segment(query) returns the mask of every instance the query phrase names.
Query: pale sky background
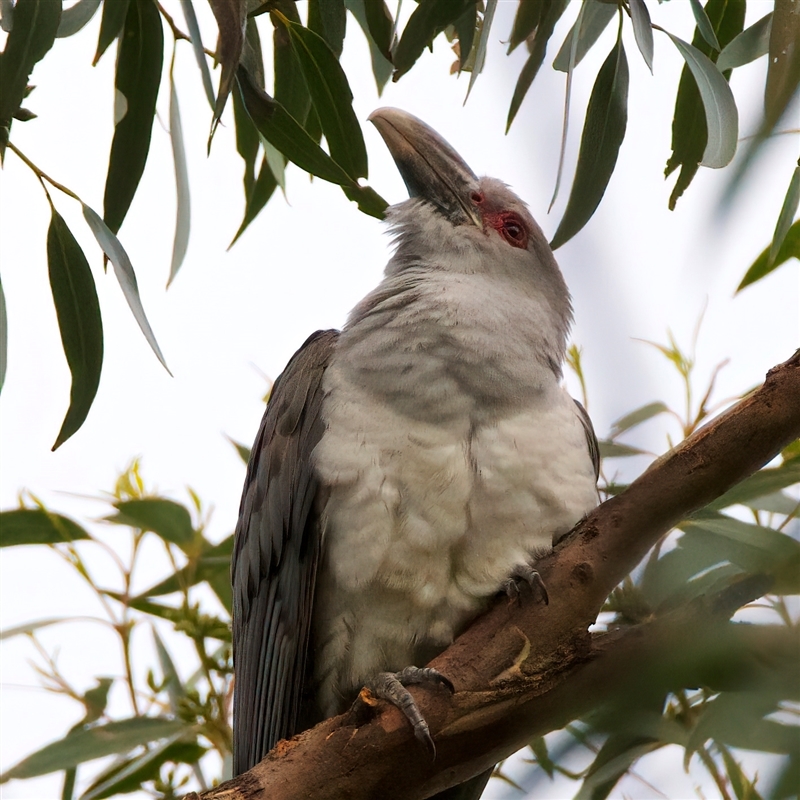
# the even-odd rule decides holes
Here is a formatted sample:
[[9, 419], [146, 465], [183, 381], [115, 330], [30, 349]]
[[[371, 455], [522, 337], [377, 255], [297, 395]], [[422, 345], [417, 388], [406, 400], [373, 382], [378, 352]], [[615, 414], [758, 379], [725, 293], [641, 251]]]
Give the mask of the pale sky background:
[[[144, 305], [174, 379], [166, 375], [140, 334], [112, 274], [102, 275], [102, 257], [73, 200], [53, 191], [57, 207], [84, 248], [97, 280], [105, 333], [105, 366], [97, 398], [84, 427], [56, 453], [49, 452], [67, 408], [70, 384], [48, 286], [45, 241], [50, 210], [34, 175], [9, 151], [0, 180], [0, 263], [9, 316], [9, 362], [0, 408], [0, 506], [11, 508], [24, 487], [83, 524], [108, 513], [108, 507], [85, 497], [108, 489], [134, 456], [141, 456], [146, 484], [188, 504], [187, 485], [215, 509], [207, 533], [215, 542], [233, 531], [245, 468], [224, 435], [250, 444], [263, 411], [264, 373], [274, 379], [306, 336], [318, 328], [342, 326], [348, 311], [379, 279], [390, 249], [382, 224], [359, 213], [338, 188], [288, 168], [288, 203], [278, 195], [229, 253], [225, 252], [243, 214], [241, 173], [229, 108], [208, 158], [205, 150], [210, 114], [189, 43], [179, 43], [176, 70], [192, 193], [192, 231], [186, 263], [167, 292], [175, 198], [168, 124], [168, 85], [163, 82], [147, 169], [120, 237], [136, 269]], [[665, 341], [668, 328], [689, 349], [698, 318], [706, 310], [696, 349], [699, 391], [718, 362], [731, 358], [718, 380], [717, 399], [734, 396], [759, 383], [769, 368], [789, 357], [797, 345], [800, 302], [796, 261], [735, 298], [732, 294], [746, 269], [770, 239], [798, 152], [797, 135], [782, 136], [769, 143], [725, 222], [716, 224], [710, 215], [729, 174], [702, 169], [674, 213], [666, 205], [674, 178], [663, 181], [680, 56], [663, 34], [656, 33], [655, 76], [649, 74], [626, 27], [626, 47], [631, 70], [628, 129], [615, 174], [599, 210], [584, 230], [557, 253], [576, 305], [573, 340], [584, 349], [591, 415], [600, 436], [624, 413], [657, 398], [680, 407], [683, 388], [655, 351], [637, 340]], [[508, 136], [503, 134], [509, 101], [526, 52], [503, 55], [516, 3], [500, 1], [484, 71], [463, 107], [468, 78], [448, 75], [454, 56], [442, 38], [412, 71], [377, 98], [364, 37], [351, 17], [343, 56], [360, 121], [379, 105], [394, 105], [418, 115], [447, 137], [477, 173], [501, 177], [526, 200], [548, 236], [554, 232], [568, 195], [586, 102], [597, 70], [613, 44], [614, 24], [576, 71], [565, 185], [552, 215], [546, 214], [556, 175], [565, 77], [549, 66], [577, 11], [576, 3], [556, 30], [548, 57]], [[77, 36], [60, 40], [32, 75], [37, 89], [27, 104], [40, 118], [14, 127], [12, 139], [35, 163], [102, 213], [102, 195], [111, 137], [114, 47], [94, 69], [90, 66], [99, 28], [99, 15]], [[82, 715], [76, 703], [38, 689], [31, 644], [19, 637], [2, 643], [1, 769], [64, 734]], [[44, 548], [13, 548], [0, 559], [0, 629], [39, 618], [98, 613], [93, 596], [52, 552]], [[40, 638], [51, 651], [58, 650], [61, 670], [83, 692], [96, 676], [122, 673], [115, 639], [96, 625], [76, 624], [44, 630]], [[687, 776], [677, 749], [646, 758], [637, 771], [672, 798], [693, 797], [697, 786], [710, 798], [716, 790], [694, 760]], [[392, 203], [406, 197], [402, 182], [377, 132], [365, 123], [371, 185]], [[732, 84], [742, 111], [740, 136], [754, 132], [767, 60], [734, 72]], [[688, 0], [648, 4], [654, 21], [689, 41], [694, 27]], [[61, 775], [0, 786], [3, 798], [57, 797]], [[660, 452], [672, 427], [656, 420], [641, 430], [635, 442]], [[647, 798], [659, 796], [644, 782], [630, 775], [616, 787], [613, 797]], [[544, 779], [536, 785], [536, 798], [567, 798], [578, 785]], [[142, 569], [140, 589], [167, 573], [166, 564], [154, 548]], [[215, 27], [204, 3], [196, 3], [206, 46], [214, 47]], [[771, 10], [772, 2], [750, 0], [746, 25]], [[144, 629], [137, 670], [154, 665]], [[747, 769], [767, 774], [775, 762], [750, 755]], [[122, 685], [111, 690], [112, 710], [126, 714]], [[261, 30], [269, 69], [271, 28], [262, 17]], [[498, 783], [487, 797], [522, 797]], [[98, 574], [112, 582], [109, 562], [93, 559]], [[185, 29], [178, 0], [164, 4]], [[112, 541], [120, 532], [95, 524], [92, 529]], [[522, 781], [526, 765], [516, 763], [514, 776]]]

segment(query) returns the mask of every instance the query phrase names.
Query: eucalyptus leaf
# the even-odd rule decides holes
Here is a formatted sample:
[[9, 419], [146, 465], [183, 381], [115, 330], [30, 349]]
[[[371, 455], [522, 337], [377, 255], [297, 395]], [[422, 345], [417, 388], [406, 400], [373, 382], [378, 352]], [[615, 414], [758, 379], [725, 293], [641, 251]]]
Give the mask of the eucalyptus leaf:
[[188, 171], [179, 106], [172, 70], [170, 70], [170, 102], [169, 106], [170, 132], [176, 183], [176, 224], [169, 278], [167, 284], [168, 288], [174, 279], [184, 260], [188, 246], [191, 220], [191, 206]]
[[619, 39], [600, 69], [589, 100], [576, 169], [575, 177], [566, 209], [552, 240], [551, 247], [557, 249], [581, 230], [594, 213], [604, 194], [614, 169], [627, 124], [628, 66], [622, 39]]
[[625, 415], [613, 423], [610, 434], [611, 438], [615, 438], [624, 432], [639, 425], [648, 420], [658, 415], [670, 411], [667, 405], [660, 401], [656, 401], [647, 404]]
[[769, 54], [764, 99], [764, 128], [769, 131], [775, 126], [788, 106], [800, 83], [800, 20], [796, 0], [775, 0], [769, 43]]
[[526, 0], [526, 2], [519, 2], [517, 8], [509, 41], [508, 55], [520, 44], [528, 39], [534, 32], [539, 24], [547, 0]]
[[115, 89], [126, 101], [126, 113], [115, 124], [104, 194], [104, 221], [110, 230], [117, 234], [128, 211], [141, 179], [148, 156], [162, 69], [164, 40], [160, 14], [153, 0], [131, 0], [119, 46], [115, 78]]
[[213, 86], [204, 50], [198, 22], [192, 0], [180, 0], [187, 26], [196, 62], [200, 71], [204, 92], [213, 111], [215, 107], [215, 100]]
[[650, 17], [644, 0], [630, 0], [630, 8], [632, 24], [637, 45], [651, 73], [653, 73], [654, 43]]
[[0, 512], [0, 547], [23, 545], [47, 545], [91, 538], [87, 531], [68, 517], [38, 509], [17, 509]]
[[55, 38], [65, 38], [73, 35], [82, 29], [92, 18], [100, 5], [101, 0], [79, 0], [72, 6], [62, 10], [61, 17]]
[[1, 279], [0, 281], [0, 391], [2, 391], [7, 371], [8, 341], [8, 322], [5, 296]]
[[[308, 10], [307, 29], [317, 35], [325, 41], [337, 59], [341, 56], [346, 29], [346, 12], [344, 0], [308, 0]], [[293, 0], [289, 5], [294, 5]]]
[[0, 776], [0, 783], [13, 779], [23, 779], [43, 775], [77, 766], [82, 763], [113, 754], [127, 752], [135, 747], [187, 732], [188, 726], [183, 721], [159, 717], [134, 717], [70, 731], [64, 738], [46, 746], [12, 767]]
[[98, 42], [92, 65], [95, 66], [113, 41], [118, 37], [122, 30], [129, 10], [130, 3], [137, 0], [114, 0], [114, 2], [107, 2], [103, 4]]
[[473, 46], [476, 30], [478, 26], [478, 9], [477, 5], [470, 7], [455, 20], [453, 24], [453, 28], [458, 39], [458, 48], [459, 52], [458, 69], [462, 71], [468, 68], [467, 64], [474, 63], [474, 59], [470, 61], [474, 48]]
[[137, 281], [131, 261], [119, 240], [94, 210], [83, 203], [82, 207], [84, 217], [101, 248], [113, 265], [115, 274], [128, 304], [140, 328], [158, 359], [167, 371], [171, 375], [151, 328], [144, 311], [139, 294]]
[[52, 206], [52, 214], [47, 236], [47, 252], [49, 279], [63, 347], [71, 375], [70, 405], [52, 450], [56, 449], [74, 434], [83, 424], [93, 403], [99, 384], [103, 358], [103, 331], [99, 303], [93, 277], [84, 253], [63, 219]]
[[6, 38], [5, 47], [0, 56], [0, 159], [4, 153], [13, 116], [18, 110], [25, 96], [29, 77], [35, 65], [51, 48], [55, 40], [61, 13], [61, 0], [18, 0], [14, 8], [13, 27]]
[[13, 638], [20, 635], [27, 635], [43, 628], [67, 622], [74, 622], [76, 618], [70, 617], [63, 617], [61, 618], [49, 618], [26, 623], [0, 631], [0, 641]]
[[474, 4], [475, 0], [420, 0], [404, 28], [394, 52], [395, 81], [410, 70], [424, 51], [432, 42], [435, 37], [448, 26], [454, 23], [470, 6]]
[[[273, 39], [274, 97], [297, 122], [305, 127], [311, 106], [311, 97], [304, 72], [287, 26], [279, 23], [274, 26]], [[283, 5], [288, 14], [283, 15], [293, 22], [299, 23], [299, 15], [294, 4], [290, 2]], [[248, 35], [251, 29], [257, 34], [254, 22], [248, 21]], [[255, 74], [249, 65], [245, 64], [251, 74]], [[287, 16], [290, 12], [294, 16]]]
[[714, 28], [705, 10], [699, 0], [690, 0], [691, 9], [695, 19], [698, 31], [709, 46], [719, 52], [721, 48]]
[[170, 702], [170, 710], [172, 714], [177, 715], [180, 709], [181, 700], [185, 699], [186, 694], [172, 658], [154, 626], [152, 632], [155, 646], [165, 685]]
[[669, 37], [683, 57], [695, 80], [705, 109], [708, 140], [700, 165], [715, 168], [725, 167], [730, 162], [735, 154], [738, 136], [738, 111], [731, 91], [727, 81], [714, 63], [698, 49], [668, 32]]
[[717, 67], [723, 72], [749, 63], [767, 54], [769, 47], [769, 43], [772, 20], [772, 13], [770, 12], [747, 28], [730, 41], [721, 51], [717, 60]]
[[777, 259], [788, 232], [792, 224], [800, 202], [800, 158], [789, 184], [775, 229], [768, 256], [768, 266], [774, 264]]
[[800, 461], [793, 460], [778, 467], [762, 469], [742, 481], [706, 506], [705, 510], [719, 510], [735, 504], [743, 503], [775, 492], [796, 484], [800, 482]]
[[[616, 6], [599, 0], [583, 0], [578, 37], [577, 47], [573, 65], [577, 66], [599, 38], [617, 12]], [[553, 62], [553, 68], [562, 72], [567, 72], [569, 67], [571, 48], [578, 20], [570, 30]]]
[[487, 0], [482, 23], [480, 36], [478, 41], [474, 65], [471, 72], [467, 93], [467, 99], [478, 76], [482, 71], [485, 65], [486, 53], [492, 24], [497, 5], [497, 0]]
[[245, 465], [249, 464], [251, 453], [251, 448], [236, 441], [230, 437], [226, 437], [236, 450], [240, 458]]
[[384, 59], [391, 62], [394, 31], [394, 20], [384, 0], [363, 0], [364, 17], [366, 22], [366, 29], [372, 42]]
[[160, 497], [118, 501], [114, 505], [118, 513], [105, 519], [115, 524], [128, 526], [153, 532], [166, 541], [176, 544], [185, 552], [193, 551], [196, 545], [203, 542], [196, 542], [189, 512], [182, 504]]
[[635, 447], [607, 440], [600, 440], [598, 443], [599, 453], [601, 458], [606, 458], [627, 457], [645, 454], [645, 451]]
[[[373, 39], [366, 13], [366, 2], [375, 2], [375, 0], [345, 0], [346, 7], [350, 10], [365, 34], [369, 45], [373, 76], [375, 80], [378, 93], [380, 95], [391, 77], [394, 68], [392, 62], [387, 59]], [[394, 25], [392, 25], [392, 34], [394, 34]]]
[[243, 220], [230, 244], [230, 249], [266, 204], [274, 192], [278, 185], [272, 170], [267, 162], [266, 158], [263, 158], [259, 172], [247, 197], [245, 212]]
[[234, 83], [244, 43], [247, 12], [247, 0], [209, 0], [218, 28], [217, 60], [221, 66], [221, 72], [214, 110], [214, 122], [212, 126], [212, 135], [221, 116]]
[[749, 268], [736, 290], [737, 293], [743, 289], [764, 277], [791, 258], [800, 259], [800, 219], [792, 224], [785, 236], [779, 251], [771, 263], [769, 257], [770, 247], [765, 248]]

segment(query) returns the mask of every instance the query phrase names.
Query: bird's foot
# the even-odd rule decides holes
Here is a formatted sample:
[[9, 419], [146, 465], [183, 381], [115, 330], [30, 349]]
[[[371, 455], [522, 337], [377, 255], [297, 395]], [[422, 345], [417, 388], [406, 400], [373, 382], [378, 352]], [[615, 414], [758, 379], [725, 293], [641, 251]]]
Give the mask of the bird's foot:
[[414, 666], [409, 666], [398, 672], [383, 672], [376, 675], [364, 685], [375, 697], [388, 701], [402, 712], [411, 724], [418, 741], [423, 744], [432, 757], [435, 757], [435, 746], [429, 731], [428, 725], [418, 708], [414, 699], [406, 687], [410, 685], [425, 683], [434, 683], [444, 685], [452, 694], [456, 690], [449, 679], [433, 668], [421, 668]]
[[503, 584], [502, 588], [509, 599], [509, 601], [521, 603], [521, 587], [524, 583], [528, 585], [532, 591], [537, 593], [545, 605], [549, 605], [549, 599], [546, 587], [542, 578], [538, 571], [529, 564], [523, 564], [515, 568], [511, 575]]

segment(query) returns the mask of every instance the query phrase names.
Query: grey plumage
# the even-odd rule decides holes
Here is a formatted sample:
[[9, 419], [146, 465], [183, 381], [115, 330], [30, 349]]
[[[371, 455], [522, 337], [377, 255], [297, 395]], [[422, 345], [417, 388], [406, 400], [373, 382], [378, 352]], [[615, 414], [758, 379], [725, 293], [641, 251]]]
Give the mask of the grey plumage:
[[[235, 691], [234, 718], [234, 773], [250, 768], [279, 740], [345, 709], [372, 674], [423, 664], [442, 650], [486, 605], [516, 568], [546, 551], [596, 503], [597, 447], [587, 414], [559, 385], [572, 312], [569, 294], [546, 240], [522, 202], [499, 180], [475, 177], [455, 151], [427, 126], [405, 113], [387, 109], [372, 115], [408, 185], [413, 198], [389, 210], [397, 247], [380, 285], [356, 306], [342, 332], [318, 332], [303, 345], [276, 383], [251, 456], [237, 530], [233, 563]], [[478, 796], [483, 785], [477, 778], [462, 796]]]

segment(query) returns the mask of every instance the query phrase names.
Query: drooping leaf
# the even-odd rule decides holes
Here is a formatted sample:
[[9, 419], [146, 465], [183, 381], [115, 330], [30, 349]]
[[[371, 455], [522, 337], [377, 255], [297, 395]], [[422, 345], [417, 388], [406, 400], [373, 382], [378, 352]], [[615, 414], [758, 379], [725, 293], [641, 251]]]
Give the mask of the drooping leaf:
[[8, 343], [8, 324], [6, 304], [2, 282], [0, 279], [0, 391], [2, 391], [6, 375], [7, 367]]
[[249, 464], [251, 453], [251, 448], [236, 441], [229, 437], [226, 437], [236, 450], [239, 456], [245, 465]]
[[630, 0], [630, 8], [632, 24], [637, 45], [651, 73], [653, 73], [654, 43], [650, 17], [646, 6], [644, 0]]
[[513, 94], [507, 119], [506, 130], [509, 129], [523, 101], [545, 58], [548, 43], [551, 37], [556, 24], [562, 15], [569, 0], [552, 0], [544, 3], [539, 21], [532, 38], [527, 39], [530, 52], [528, 59], [522, 69]]
[[475, 0], [420, 0], [404, 28], [394, 52], [395, 81], [411, 69], [426, 47], [430, 45], [435, 37], [449, 25], [453, 24]]
[[660, 741], [642, 741], [642, 737], [628, 734], [616, 734], [608, 737], [591, 765], [585, 778], [574, 800], [607, 800], [617, 783], [630, 769], [635, 762], [663, 746]]
[[468, 98], [477, 77], [484, 69], [487, 48], [492, 24], [497, 5], [497, 0], [487, 0], [482, 23], [480, 36], [477, 44], [475, 60], [471, 73], [467, 93]]
[[366, 23], [366, 27], [372, 42], [384, 59], [391, 62], [394, 31], [394, 20], [384, 0], [363, 0], [364, 16]]
[[137, 0], [119, 0], [116, 2], [104, 3], [103, 7], [97, 48], [92, 63], [94, 67], [110, 45], [119, 35], [123, 29], [129, 10], [130, 3]]
[[747, 271], [736, 291], [737, 293], [747, 286], [761, 279], [791, 258], [800, 259], [800, 219], [790, 227], [776, 256], [770, 265], [769, 256], [770, 247], [766, 248], [753, 263]]
[[362, 131], [352, 107], [352, 94], [346, 76], [335, 55], [324, 39], [308, 29], [283, 17], [282, 21], [289, 31], [310, 94], [333, 159], [354, 179], [367, 176], [367, 156]]
[[714, 28], [705, 10], [699, 0], [690, 0], [691, 7], [696, 23], [698, 31], [708, 45], [718, 52], [721, 50]]
[[[304, 73], [289, 31], [285, 25], [279, 23], [274, 26], [273, 38], [274, 88], [275, 98], [299, 124], [305, 126], [311, 106], [311, 98]], [[280, 7], [285, 10], [284, 16], [295, 23], [299, 23], [299, 16], [294, 2], [286, 2]], [[245, 67], [252, 73], [249, 66], [245, 63]]]
[[71, 375], [70, 405], [52, 450], [56, 449], [75, 433], [85, 421], [98, 390], [103, 358], [103, 331], [100, 309], [94, 281], [89, 265], [81, 248], [63, 219], [53, 206], [51, 220], [47, 235], [47, 251], [49, 279], [63, 347]]
[[118, 514], [105, 518], [110, 522], [153, 532], [166, 541], [176, 544], [185, 552], [191, 552], [196, 545], [194, 532], [189, 511], [182, 504], [163, 498], [145, 498], [118, 502], [114, 504]]
[[65, 617], [61, 618], [54, 618], [44, 619], [22, 624], [17, 626], [0, 631], [0, 641], [13, 638], [20, 635], [27, 635], [45, 627], [63, 623], [76, 621], [74, 617]]
[[72, 6], [62, 10], [61, 17], [56, 35], [56, 38], [65, 38], [73, 35], [82, 29], [92, 18], [100, 5], [100, 0], [79, 0]]
[[767, 54], [769, 47], [769, 42], [772, 20], [772, 13], [770, 12], [737, 35], [722, 49], [716, 62], [718, 69], [723, 72], [747, 64]]
[[16, 509], [0, 513], [0, 547], [23, 545], [47, 545], [91, 538], [87, 531], [72, 520], [62, 515], [49, 512], [42, 509]]
[[58, 27], [61, 13], [61, 0], [18, 0], [14, 8], [13, 27], [7, 37], [4, 50], [0, 55], [0, 159], [4, 154], [12, 119], [24, 99], [30, 74], [37, 62], [43, 58], [53, 45]]
[[[669, 200], [669, 209], [674, 209], [678, 199], [688, 187], [697, 172], [701, 161], [706, 161], [706, 153], [709, 148], [707, 109], [698, 87], [698, 82], [688, 62], [681, 73], [676, 100], [672, 126], [672, 153], [667, 162], [665, 176], [669, 175], [680, 166], [680, 172]], [[709, 0], [705, 7], [705, 12], [713, 27], [717, 38], [723, 48], [735, 38], [743, 29], [745, 11], [745, 0]], [[696, 29], [691, 45], [710, 60], [715, 61], [718, 54]], [[709, 98], [711, 113], [717, 124], [721, 121], [713, 106], [717, 92], [711, 92]], [[730, 128], [725, 131], [727, 145], [730, 149]], [[716, 76], [710, 72], [711, 80], [718, 84]], [[736, 134], [734, 130], [733, 139], [735, 147]], [[702, 73], [703, 67], [695, 66]], [[706, 66], [708, 62], [699, 62]], [[719, 131], [717, 135], [722, 140]]]
[[147, 159], [162, 69], [164, 40], [160, 14], [153, 0], [131, 0], [119, 46], [115, 79], [115, 89], [126, 100], [126, 113], [116, 123], [112, 143], [104, 194], [104, 221], [112, 232], [117, 233], [128, 211], [139, 184]]
[[477, 5], [470, 7], [452, 24], [458, 38], [459, 58], [459, 70], [463, 70], [467, 69], [471, 58], [473, 50], [473, 46], [476, 29], [479, 25], [478, 16]]
[[[581, 18], [574, 64], [577, 65], [596, 42], [617, 12], [615, 5], [602, 2], [598, 0], [586, 0], [582, 3], [583, 13]], [[553, 68], [562, 72], [568, 71], [572, 43], [575, 32], [575, 25], [572, 26], [553, 62]]]
[[624, 432], [662, 413], [668, 412], [670, 410], [663, 402], [657, 401], [645, 405], [625, 415], [613, 423], [610, 434], [611, 438], [615, 438]]
[[221, 73], [214, 111], [214, 123], [212, 127], [212, 134], [221, 116], [235, 80], [244, 42], [247, 10], [247, 0], [209, 0], [218, 28], [218, 36], [217, 59], [221, 66]]
[[624, 48], [620, 38], [600, 69], [591, 94], [582, 135], [575, 177], [565, 212], [551, 243], [553, 249], [558, 248], [575, 235], [589, 220], [600, 203], [614, 169], [620, 147], [624, 138], [627, 122], [628, 66]]
[[[353, 14], [366, 36], [369, 44], [373, 75], [375, 79], [378, 94], [381, 95], [384, 88], [391, 76], [394, 68], [392, 63], [382, 53], [380, 48], [373, 39], [366, 13], [366, 0], [345, 0], [346, 7]], [[392, 35], [394, 32], [394, 25], [392, 25]]]
[[81, 796], [80, 800], [101, 800], [141, 790], [142, 783], [158, 778], [162, 765], [170, 763], [195, 764], [208, 750], [200, 745], [184, 732], [178, 732], [157, 745], [149, 747], [145, 752], [130, 758], [121, 759], [99, 775], [95, 779]]
[[91, 760], [118, 753], [127, 752], [135, 747], [186, 732], [188, 727], [183, 721], [159, 717], [133, 717], [90, 727], [73, 730], [62, 739], [48, 745], [12, 767], [0, 776], [0, 783], [13, 779], [24, 779], [70, 768]]
[[768, 256], [768, 266], [772, 265], [776, 260], [797, 212], [800, 201], [800, 158], [794, 171], [785, 196], [776, 226]]
[[508, 55], [520, 44], [528, 39], [535, 31], [541, 19], [546, 0], [528, 0], [518, 4], [509, 42]]
[[230, 249], [266, 204], [274, 192], [278, 185], [272, 170], [264, 157], [259, 172], [247, 196], [244, 217], [241, 224], [229, 246]]
[[646, 452], [638, 448], [608, 440], [600, 440], [598, 443], [599, 453], [601, 458], [609, 458], [626, 457], [644, 454]]
[[167, 371], [171, 375], [151, 328], [144, 311], [139, 294], [137, 281], [131, 261], [119, 240], [94, 210], [84, 204], [82, 208], [84, 217], [100, 247], [113, 265], [115, 274], [128, 304], [139, 326], [158, 359]]
[[308, 24], [307, 29], [316, 34], [326, 42], [337, 59], [341, 56], [346, 29], [346, 10], [343, 0], [309, 0], [308, 9]]
[[0, 0], [0, 29], [7, 33], [11, 31], [13, 27], [13, 19], [14, 5], [13, 0]]
[[772, 25], [770, 34], [768, 67], [764, 98], [765, 118], [765, 128], [770, 131], [776, 125], [800, 85], [800, 17], [800, 11], [795, 0], [775, 0]]
[[741, 503], [770, 494], [800, 482], [800, 461], [793, 460], [776, 468], [769, 468], [760, 470], [736, 485], [706, 506], [706, 510], [720, 510], [734, 504]]
[[213, 87], [204, 49], [198, 22], [192, 0], [181, 0], [181, 5], [191, 41], [193, 50], [198, 67], [201, 73], [201, 77], [205, 93], [212, 110], [216, 107]]
[[170, 129], [170, 136], [172, 147], [176, 184], [176, 224], [169, 278], [167, 284], [168, 288], [184, 261], [188, 245], [191, 220], [191, 206], [187, 163], [184, 144], [182, 126], [177, 94], [171, 68], [170, 73], [170, 103], [169, 107]]
[[731, 161], [735, 153], [738, 136], [738, 111], [731, 91], [725, 78], [713, 62], [696, 48], [671, 34], [668, 34], [686, 62], [696, 82], [705, 111], [707, 132], [707, 142], [700, 165], [715, 168], [725, 167]]
[[154, 626], [152, 632], [155, 646], [159, 662], [163, 676], [164, 683], [170, 702], [170, 710], [172, 714], [177, 715], [179, 711], [181, 700], [185, 698], [185, 691], [172, 659], [164, 643], [158, 633]]

